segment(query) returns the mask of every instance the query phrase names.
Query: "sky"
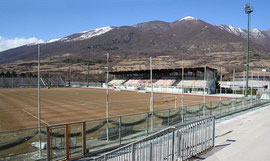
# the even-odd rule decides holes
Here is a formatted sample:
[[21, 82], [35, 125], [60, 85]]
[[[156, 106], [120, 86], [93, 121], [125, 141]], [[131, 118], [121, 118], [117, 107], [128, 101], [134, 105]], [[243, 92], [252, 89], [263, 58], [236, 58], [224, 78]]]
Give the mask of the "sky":
[[247, 29], [247, 17], [244, 11], [244, 6], [247, 2], [255, 9], [251, 16], [251, 28], [257, 28], [262, 30], [266, 30], [270, 29], [270, 14], [269, 10], [270, 4], [270, 0], [181, 0], [0, 0], [0, 51], [30, 43], [40, 42], [55, 38], [63, 37], [83, 31], [108, 26], [114, 26], [133, 25], [138, 23], [156, 20], [171, 22], [182, 18], [186, 16], [192, 16], [200, 19], [208, 23], [216, 25], [224, 24]]

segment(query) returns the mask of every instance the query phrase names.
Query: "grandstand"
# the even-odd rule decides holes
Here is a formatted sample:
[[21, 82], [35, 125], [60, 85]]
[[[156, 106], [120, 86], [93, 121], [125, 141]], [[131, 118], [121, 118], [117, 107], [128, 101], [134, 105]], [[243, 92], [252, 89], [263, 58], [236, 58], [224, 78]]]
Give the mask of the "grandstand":
[[[265, 81], [270, 81], [270, 73], [268, 72], [250, 72], [249, 76], [249, 80]], [[235, 77], [235, 81], [239, 81], [246, 80], [246, 73], [243, 74], [241, 73], [237, 74]]]
[[[184, 88], [184, 93], [203, 93], [204, 90], [207, 93], [215, 93], [215, 83], [217, 75], [217, 70], [213, 68], [207, 67], [192, 67], [188, 68], [184, 68], [184, 75], [182, 81], [182, 68], [170, 69], [152, 69], [153, 74], [153, 78], [152, 82], [154, 87], [157, 91], [163, 91], [157, 88], [175, 89], [179, 89], [178, 92]], [[109, 82], [109, 85], [116, 88], [125, 89], [148, 89], [151, 85], [150, 74], [150, 70], [134, 70], [130, 71], [113, 71], [109, 73], [114, 75], [114, 79]]]
[[[258, 72], [251, 72], [249, 75], [248, 80], [249, 78], [248, 84], [248, 88], [251, 89], [251, 88], [257, 90], [258, 92], [262, 92], [270, 88], [270, 76], [268, 72], [262, 72], [264, 73]], [[233, 80], [235, 81], [219, 81], [221, 88], [235, 90], [242, 90], [244, 91], [246, 87], [246, 73], [241, 74], [241, 73], [237, 75], [236, 75], [234, 79]]]
[[[15, 77], [7, 78], [4, 77], [0, 78], [0, 88], [28, 88], [37, 87], [38, 85], [38, 78], [34, 77], [30, 78], [20, 77]], [[53, 78], [42, 78], [40, 79], [40, 83], [41, 87], [64, 87], [66, 86], [66, 82], [60, 77], [55, 77]]]

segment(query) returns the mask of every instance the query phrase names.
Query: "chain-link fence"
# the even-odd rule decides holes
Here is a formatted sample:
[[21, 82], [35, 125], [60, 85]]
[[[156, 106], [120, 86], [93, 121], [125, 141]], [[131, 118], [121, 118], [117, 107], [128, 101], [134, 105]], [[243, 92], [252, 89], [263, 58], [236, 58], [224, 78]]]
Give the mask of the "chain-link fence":
[[[244, 98], [235, 98], [202, 104], [173, 108], [165, 110], [159, 110], [152, 113], [142, 113], [112, 117], [108, 119], [103, 119], [78, 122], [53, 126], [46, 126], [41, 128], [41, 139], [42, 155], [41, 160], [56, 160], [66, 158], [71, 158], [77, 156], [83, 156], [86, 154], [92, 156], [102, 152], [104, 152], [139, 139], [140, 138], [151, 135], [153, 133], [165, 128], [179, 123], [183, 123], [211, 115], [215, 115], [218, 118], [259, 106], [270, 102], [269, 100], [256, 97]], [[38, 128], [30, 128], [14, 131], [0, 132], [0, 160], [23, 160], [20, 158], [25, 158], [25, 160], [35, 160], [37, 156], [39, 156]]]

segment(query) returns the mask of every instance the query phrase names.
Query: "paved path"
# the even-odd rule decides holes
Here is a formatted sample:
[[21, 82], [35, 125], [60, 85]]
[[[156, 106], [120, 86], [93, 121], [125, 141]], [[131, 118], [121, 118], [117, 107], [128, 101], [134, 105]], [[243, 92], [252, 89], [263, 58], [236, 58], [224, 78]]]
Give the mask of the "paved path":
[[212, 151], [201, 157], [202, 160], [211, 161], [270, 161], [270, 105], [267, 106], [259, 109], [236, 117], [229, 120], [224, 121], [216, 125], [216, 140], [215, 147]]

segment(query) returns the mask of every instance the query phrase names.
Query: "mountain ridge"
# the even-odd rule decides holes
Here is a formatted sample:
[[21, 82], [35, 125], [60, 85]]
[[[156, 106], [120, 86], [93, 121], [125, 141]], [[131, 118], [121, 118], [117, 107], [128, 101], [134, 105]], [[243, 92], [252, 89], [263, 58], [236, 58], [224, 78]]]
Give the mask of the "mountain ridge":
[[[130, 67], [127, 62], [131, 60], [138, 60], [133, 62], [136, 67], [141, 68], [146, 67], [145, 62], [139, 61], [146, 59], [151, 56], [158, 59], [163, 56], [167, 56], [171, 57], [172, 66], [178, 66], [177, 62], [181, 60], [190, 61], [192, 60], [194, 65], [198, 64], [205, 65], [208, 59], [213, 61], [207, 64], [220, 65], [220, 62], [223, 62], [222, 57], [228, 57], [226, 60], [235, 65], [243, 63], [245, 59], [247, 31], [239, 28], [228, 25], [213, 25], [196, 18], [189, 16], [172, 22], [158, 21], [158, 20], [140, 23], [130, 26], [122, 26], [118, 27], [110, 26], [95, 29], [72, 34], [62, 38], [50, 39], [41, 44], [41, 58], [43, 61], [56, 62], [59, 64], [59, 68], [67, 68], [67, 62], [73, 62], [78, 59], [77, 66], [84, 66], [88, 59], [94, 62], [96, 71], [101, 64], [105, 65], [103, 61], [100, 64], [96, 63], [104, 59], [104, 54], [108, 52], [112, 53], [111, 57], [113, 66], [118, 67], [125, 66]], [[5, 64], [7, 70], [9, 68], [18, 69], [16, 65], [36, 60], [37, 49], [36, 44], [30, 44], [0, 52], [0, 64]], [[270, 30], [263, 31], [258, 29], [251, 29], [251, 46], [253, 57], [259, 60], [260, 59], [270, 60]], [[78, 72], [85, 73], [84, 69], [79, 68]], [[219, 57], [219, 53], [228, 54]], [[29, 68], [24, 68], [28, 70], [33, 70], [33, 67]], [[169, 62], [161, 60], [164, 64]], [[237, 60], [235, 63], [233, 60]]]

